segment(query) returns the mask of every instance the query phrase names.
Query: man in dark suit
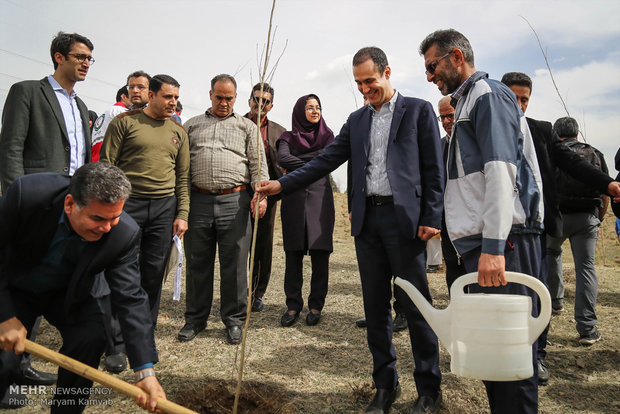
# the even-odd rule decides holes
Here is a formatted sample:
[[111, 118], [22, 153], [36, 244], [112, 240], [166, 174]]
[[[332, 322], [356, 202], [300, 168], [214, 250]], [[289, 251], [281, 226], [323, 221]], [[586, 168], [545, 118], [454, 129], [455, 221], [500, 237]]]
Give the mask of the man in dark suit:
[[[0, 132], [0, 187], [3, 193], [15, 179], [23, 175], [40, 172], [53, 172], [70, 175], [83, 164], [90, 161], [90, 134], [88, 109], [73, 89], [76, 82], [84, 80], [91, 64], [93, 46], [89, 39], [76, 33], [70, 34], [59, 32], [52, 42], [50, 51], [55, 70], [54, 74], [39, 81], [25, 81], [17, 83], [12, 86], [6, 99], [2, 117], [2, 128]], [[21, 367], [23, 382], [31, 384], [53, 384], [57, 376], [35, 370], [31, 365], [29, 355], [23, 355]], [[29, 338], [35, 341], [40, 321], [39, 318], [30, 332]], [[80, 117], [74, 117], [73, 113], [79, 113]]]
[[[0, 393], [6, 395], [19, 361], [16, 355], [24, 352], [24, 340], [36, 317], [42, 315], [60, 331], [63, 342], [60, 352], [96, 368], [106, 345], [101, 309], [90, 293], [95, 274], [104, 272], [111, 291], [112, 305], [118, 312], [131, 364], [136, 372], [137, 386], [150, 394], [148, 405], [153, 408], [156, 399], [166, 397], [154, 374], [153, 365], [157, 360], [147, 295], [141, 288], [137, 263], [139, 227], [122, 209], [132, 186], [119, 168], [104, 163], [91, 163], [79, 168], [72, 178], [53, 173], [44, 173], [17, 178], [0, 200], [0, 349]], [[91, 381], [60, 368], [52, 412], [81, 412], [85, 406]], [[137, 401], [142, 408], [147, 408], [147, 399], [141, 396]]]
[[[53, 172], [70, 175], [83, 164], [90, 161], [90, 141], [89, 114], [86, 106], [73, 89], [76, 82], [84, 80], [91, 65], [95, 61], [92, 57], [93, 44], [85, 37], [75, 33], [71, 34], [60, 32], [51, 43], [51, 56], [55, 69], [54, 74], [40, 80], [24, 81], [15, 84], [10, 88], [5, 104], [2, 117], [2, 129], [0, 133], [0, 181], [3, 193], [14, 180], [22, 175], [40, 172]], [[78, 113], [79, 117], [73, 116]]]
[[[404, 97], [393, 89], [390, 82], [391, 71], [384, 53], [378, 48], [370, 47], [359, 50], [353, 58], [353, 74], [359, 90], [370, 103], [351, 114], [335, 140], [322, 155], [314, 159], [305, 166], [275, 181], [264, 182], [258, 191], [268, 195], [282, 191], [286, 193], [305, 186], [332, 171], [345, 161], [350, 161], [352, 170], [351, 221], [361, 279], [367, 328], [367, 339], [373, 358], [373, 377], [377, 391], [366, 413], [386, 413], [401, 391], [396, 370], [396, 356], [392, 340], [392, 323], [390, 301], [392, 294], [392, 277], [396, 275], [411, 282], [431, 302], [426, 276], [425, 241], [440, 232], [444, 175], [438, 127], [432, 105], [420, 99]], [[409, 413], [436, 412], [441, 402], [438, 341], [436, 336], [404, 291], [396, 287], [395, 295], [407, 317], [415, 364], [414, 377], [419, 397]]]
[[[546, 252], [546, 235], [559, 239], [563, 233], [562, 215], [559, 208], [559, 196], [556, 181], [556, 172], [557, 168], [603, 193], [616, 191], [620, 192], [620, 183], [614, 183], [609, 176], [593, 166], [566, 146], [553, 130], [551, 123], [525, 117], [532, 137], [541, 174], [543, 187], [544, 213], [544, 231], [541, 238], [542, 252]], [[530, 100], [532, 88], [532, 80], [527, 74], [518, 72], [509, 72], [504, 74], [501, 81], [514, 93], [521, 110], [525, 114]], [[539, 385], [546, 385], [549, 379], [549, 372], [546, 357], [548, 326], [538, 339], [538, 352], [537, 357]], [[541, 280], [546, 283], [547, 277], [547, 269], [544, 253], [541, 270]], [[553, 309], [556, 314], [560, 309]]]
[[[263, 297], [266, 291], [271, 274], [272, 260], [273, 235], [278, 199], [274, 197], [267, 200], [267, 205], [264, 215], [259, 219], [257, 232], [252, 279], [252, 312], [260, 312], [264, 308]], [[267, 83], [263, 83], [262, 102], [261, 98], [261, 84], [257, 83], [253, 88], [248, 103], [251, 111], [244, 116], [258, 124], [258, 114], [259, 104], [262, 104], [260, 130], [264, 145], [266, 158], [269, 171], [269, 178], [273, 180], [280, 178], [284, 173], [277, 162], [277, 153], [276, 142], [285, 130], [282, 126], [268, 119], [267, 115], [273, 107], [274, 89]], [[252, 230], [254, 227], [254, 217], [252, 213]]]

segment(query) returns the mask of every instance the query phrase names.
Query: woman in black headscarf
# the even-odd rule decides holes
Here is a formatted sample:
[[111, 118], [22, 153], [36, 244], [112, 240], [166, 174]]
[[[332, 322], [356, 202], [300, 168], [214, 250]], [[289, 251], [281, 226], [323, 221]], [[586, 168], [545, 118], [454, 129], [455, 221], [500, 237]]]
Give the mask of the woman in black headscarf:
[[[284, 287], [288, 309], [281, 318], [281, 326], [291, 326], [296, 322], [303, 307], [302, 289], [303, 281], [303, 256], [309, 252], [312, 264], [312, 274], [310, 294], [308, 298], [308, 313], [306, 319], [307, 325], [315, 325], [319, 322], [328, 288], [329, 256], [333, 250], [333, 231], [335, 218], [333, 194], [329, 176], [325, 176], [307, 187], [286, 195], [282, 196], [281, 213], [283, 241], [286, 258]], [[278, 164], [287, 171], [292, 171], [303, 166], [312, 159], [323, 152], [324, 148], [334, 140], [333, 132], [328, 128], [322, 116], [320, 101], [317, 95], [312, 94], [301, 97], [295, 104], [292, 117], [292, 131], [284, 132], [277, 142], [278, 152]]]

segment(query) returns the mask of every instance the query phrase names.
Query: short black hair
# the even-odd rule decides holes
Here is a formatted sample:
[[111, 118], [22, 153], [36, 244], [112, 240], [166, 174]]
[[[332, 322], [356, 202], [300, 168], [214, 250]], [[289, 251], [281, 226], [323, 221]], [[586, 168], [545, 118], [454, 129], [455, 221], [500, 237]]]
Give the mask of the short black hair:
[[[271, 94], [271, 101], [273, 104], [274, 96], [274, 89], [267, 82], [263, 82], [263, 92], [266, 92]], [[256, 91], [260, 91], [261, 89], [261, 83], [259, 82], [253, 86], [250, 96], [251, 100], [254, 96], [254, 92]]]
[[163, 84], [169, 84], [176, 87], [180, 87], [180, 84], [172, 77], [168, 75], [163, 74], [159, 74], [154, 76], [150, 79], [149, 86], [149, 90], [156, 94], [161, 88]]
[[557, 119], [553, 125], [553, 129], [556, 134], [561, 138], [577, 138], [579, 131], [579, 127], [578, 123], [574, 118], [570, 117], [564, 117]]
[[146, 77], [150, 84], [151, 76], [145, 72], [141, 70], [138, 70], [128, 75], [126, 83], [128, 84], [130, 79], [130, 78], [137, 77]]
[[87, 206], [93, 200], [108, 204], [115, 204], [121, 201], [125, 201], [129, 197], [131, 190], [131, 184], [121, 169], [105, 162], [94, 162], [85, 164], [76, 170], [70, 181], [68, 192], [74, 199], [79, 207]]
[[473, 50], [469, 41], [463, 34], [453, 29], [446, 29], [444, 30], [438, 30], [428, 35], [421, 43], [419, 49], [420, 55], [424, 55], [432, 46], [436, 44], [438, 54], [444, 55], [455, 49], [459, 49], [463, 54], [465, 62], [466, 62], [473, 66], [474, 64], [474, 55]]
[[177, 100], [176, 109], [175, 107], [176, 112], [182, 111], [183, 110], [183, 106], [180, 100]]
[[504, 74], [501, 80], [502, 83], [509, 87], [515, 85], [519, 86], [523, 86], [529, 88], [531, 94], [532, 88], [532, 81], [530, 77], [526, 74], [521, 72], [509, 72]]
[[352, 66], [356, 66], [361, 64], [365, 62], [366, 60], [371, 59], [375, 65], [378, 71], [382, 75], [384, 72], [386, 67], [389, 65], [388, 60], [386, 55], [380, 48], [372, 46], [373, 47], [365, 47], [359, 50], [353, 57]]
[[227, 80], [228, 80], [233, 83], [236, 92], [237, 86], [237, 84], [235, 79], [232, 75], [224, 74], [220, 74], [216, 76], [211, 80], [211, 91], [213, 91], [214, 87], [214, 86], [218, 81]]
[[116, 98], [116, 102], [120, 102], [122, 99], [122, 95], [129, 96], [127, 86], [123, 86], [117, 91]]
[[55, 53], [60, 53], [64, 56], [67, 57], [74, 43], [82, 43], [86, 45], [91, 51], [95, 49], [91, 41], [86, 37], [76, 33], [71, 33], [71, 34], [59, 31], [52, 41], [50, 48], [50, 53], [53, 64], [55, 70], [59, 66], [54, 57]]

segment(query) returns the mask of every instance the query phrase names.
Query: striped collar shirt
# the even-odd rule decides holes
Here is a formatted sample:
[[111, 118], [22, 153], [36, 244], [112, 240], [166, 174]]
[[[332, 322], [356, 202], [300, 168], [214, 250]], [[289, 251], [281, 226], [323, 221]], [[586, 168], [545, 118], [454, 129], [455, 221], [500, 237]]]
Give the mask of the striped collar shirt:
[[[252, 188], [261, 181], [269, 179], [267, 164], [263, 145], [257, 145], [257, 128], [254, 122], [234, 112], [225, 118], [221, 118], [213, 114], [210, 109], [203, 114], [189, 119], [184, 125], [189, 136], [190, 154], [190, 167], [191, 185], [207, 191], [213, 191], [230, 189], [242, 185], [252, 184]], [[258, 179], [259, 155], [260, 151], [260, 180]]]
[[372, 120], [369, 139], [368, 162], [366, 173], [366, 187], [368, 196], [375, 195], [388, 196], [393, 195], [388, 178], [386, 165], [388, 141], [398, 92], [395, 91], [393, 97], [386, 103], [382, 105], [378, 112], [370, 103], [369, 106], [372, 116]]
[[82, 122], [81, 114], [76, 101], [76, 93], [72, 90], [71, 96], [51, 75], [47, 78], [54, 91], [63, 114], [70, 150], [70, 156], [69, 175], [73, 175], [76, 170], [85, 163], [86, 156], [85, 139], [85, 133]]
[[455, 108], [458, 101], [466, 92], [470, 89], [474, 82], [474, 78], [477, 78], [477, 75], [485, 74], [487, 78], [489, 76], [483, 72], [478, 71], [469, 76], [451, 95], [452, 100], [451, 101], [451, 105]]

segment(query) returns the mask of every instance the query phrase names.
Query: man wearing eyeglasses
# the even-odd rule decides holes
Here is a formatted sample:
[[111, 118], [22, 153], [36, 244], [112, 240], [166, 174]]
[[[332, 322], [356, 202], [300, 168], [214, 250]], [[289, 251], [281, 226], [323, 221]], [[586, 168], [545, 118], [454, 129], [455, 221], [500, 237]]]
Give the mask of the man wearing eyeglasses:
[[[541, 188], [541, 177], [529, 129], [513, 93], [503, 83], [488, 79], [488, 74], [475, 70], [473, 50], [467, 38], [454, 29], [434, 31], [421, 42], [419, 52], [424, 58], [427, 80], [436, 84], [442, 95], [451, 94], [451, 103], [455, 108], [455, 117], [447, 157], [447, 180], [444, 206], [447, 232], [467, 272], [478, 272], [478, 284], [469, 285], [469, 292], [530, 294], [525, 286], [517, 284], [507, 284], [505, 270], [517, 271], [539, 278], [541, 258], [540, 234], [543, 228], [543, 202]], [[534, 373], [532, 377], [518, 381], [500, 382], [484, 381], [492, 413], [538, 413], [538, 399], [536, 361], [536, 346], [534, 341], [532, 362]], [[533, 314], [538, 314], [535, 297], [532, 301]], [[494, 351], [489, 344], [489, 353]]]
[[[257, 231], [252, 280], [252, 312], [260, 312], [264, 307], [263, 298], [269, 282], [271, 272], [273, 236], [278, 199], [274, 198], [269, 198], [264, 216], [259, 219]], [[244, 115], [258, 125], [258, 119], [259, 105], [262, 105], [260, 112], [260, 131], [264, 146], [269, 173], [269, 178], [273, 180], [279, 178], [283, 175], [283, 171], [277, 162], [277, 153], [276, 142], [285, 130], [282, 126], [268, 119], [267, 115], [273, 107], [274, 89], [267, 83], [263, 83], [262, 101], [261, 97], [261, 84], [257, 83], [253, 88], [248, 103], [251, 111]], [[252, 215], [251, 225], [253, 230], [254, 219]]]
[[83, 81], [94, 61], [91, 54], [94, 47], [89, 39], [76, 33], [71, 34], [59, 32], [52, 42], [50, 52], [55, 71], [52, 75], [37, 81], [24, 81], [14, 84], [11, 88], [6, 99], [2, 117], [2, 129], [0, 133], [0, 181], [3, 193], [16, 178], [26, 174], [42, 172], [53, 172], [70, 175], [83, 164], [90, 161], [90, 141], [89, 116], [87, 107], [74, 90], [76, 82]]
[[[184, 125], [189, 135], [191, 176], [191, 197], [188, 233], [185, 242], [187, 264], [185, 324], [178, 334], [179, 341], [190, 341], [206, 327], [213, 299], [214, 265], [217, 249], [220, 265], [220, 316], [226, 328], [227, 341], [231, 344], [239, 344], [242, 334], [241, 327], [246, 318], [248, 289], [247, 279], [248, 259], [251, 232], [250, 227], [250, 213], [251, 189], [262, 180], [266, 180], [269, 174], [263, 145], [260, 145], [256, 123], [234, 112], [237, 85], [234, 77], [222, 73], [211, 80], [210, 98], [213, 105], [205, 113], [189, 119]], [[258, 207], [262, 217], [268, 204], [264, 199]]]
[[[23, 175], [41, 172], [54, 172], [71, 176], [81, 165], [90, 161], [90, 141], [89, 114], [86, 106], [73, 89], [76, 83], [85, 79], [90, 67], [94, 62], [92, 56], [93, 44], [89, 39], [76, 33], [71, 34], [59, 32], [51, 42], [50, 53], [54, 68], [54, 73], [40, 80], [27, 80], [12, 85], [7, 96], [2, 116], [2, 128], [0, 132], [0, 187], [3, 193], [14, 180]], [[21, 370], [25, 381], [32, 384], [50, 384], [55, 382], [57, 376], [37, 371], [31, 367], [29, 356], [22, 359]], [[37, 322], [29, 334], [29, 339], [35, 340], [38, 328]]]

